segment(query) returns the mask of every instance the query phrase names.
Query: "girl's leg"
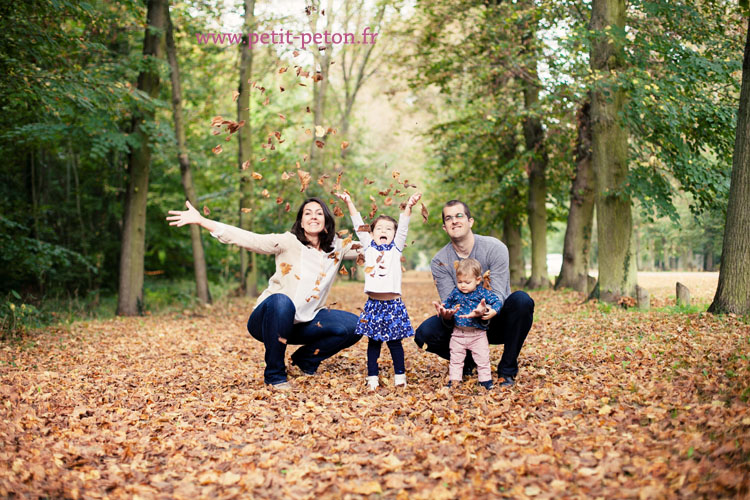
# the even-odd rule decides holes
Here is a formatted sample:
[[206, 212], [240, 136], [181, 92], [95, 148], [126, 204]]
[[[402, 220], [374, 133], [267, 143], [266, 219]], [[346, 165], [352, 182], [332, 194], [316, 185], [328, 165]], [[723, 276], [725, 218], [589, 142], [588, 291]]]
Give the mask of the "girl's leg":
[[449, 343], [450, 349], [449, 380], [452, 381], [461, 382], [463, 373], [464, 360], [466, 356], [466, 349], [463, 343], [463, 338], [456, 336], [454, 331], [454, 335], [452, 335]]
[[369, 338], [368, 346], [367, 351], [367, 356], [368, 376], [377, 376], [379, 371], [378, 366], [378, 360], [381, 350], [382, 342]]
[[478, 381], [481, 383], [492, 382], [489, 345], [486, 335], [481, 335], [471, 340], [469, 347], [475, 360], [477, 365]]
[[387, 342], [390, 351], [394, 369], [394, 374], [399, 375], [405, 373], [405, 359], [404, 352], [401, 339], [396, 340], [392, 340]]
[[294, 325], [295, 307], [291, 299], [282, 294], [273, 294], [257, 305], [248, 320], [247, 329], [253, 337], [265, 344], [265, 360], [264, 383], [276, 385], [287, 381], [284, 358], [287, 343], [279, 340], [286, 340], [290, 335]]

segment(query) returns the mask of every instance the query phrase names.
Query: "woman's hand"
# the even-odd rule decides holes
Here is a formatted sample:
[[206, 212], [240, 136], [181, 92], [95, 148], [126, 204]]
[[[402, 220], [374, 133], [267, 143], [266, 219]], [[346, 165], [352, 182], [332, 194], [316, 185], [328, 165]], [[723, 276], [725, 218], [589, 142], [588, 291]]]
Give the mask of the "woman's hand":
[[192, 204], [188, 201], [186, 201], [187, 210], [183, 211], [172, 210], [168, 212], [170, 216], [165, 219], [169, 221], [169, 226], [174, 226], [181, 227], [188, 224], [197, 224], [202, 225], [204, 218]]

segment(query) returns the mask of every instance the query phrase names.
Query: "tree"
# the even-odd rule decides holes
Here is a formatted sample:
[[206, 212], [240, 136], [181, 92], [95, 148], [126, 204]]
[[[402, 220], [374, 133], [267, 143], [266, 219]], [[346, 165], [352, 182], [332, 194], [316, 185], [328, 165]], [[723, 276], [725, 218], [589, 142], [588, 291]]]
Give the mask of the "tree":
[[[123, 223], [117, 315], [129, 316], [140, 314], [143, 309], [143, 292], [146, 216], [151, 149], [148, 128], [155, 115], [153, 103], [147, 103], [133, 117], [133, 130], [139, 143], [133, 148], [129, 156], [128, 177]], [[137, 89], [152, 99], [158, 95], [160, 84], [158, 60], [164, 58], [164, 36], [167, 27], [166, 18], [167, 5], [165, 0], [149, 0], [143, 50], [144, 67], [139, 74]]]
[[[252, 230], [253, 225], [254, 193], [251, 175], [253, 165], [252, 132], [250, 124], [250, 104], [251, 82], [253, 67], [253, 49], [243, 37], [244, 42], [240, 45], [239, 94], [237, 101], [238, 122], [245, 125], [238, 130], [239, 151], [238, 156], [238, 169], [240, 173], [240, 227], [247, 230]], [[258, 281], [257, 258], [255, 253], [241, 248], [241, 287], [247, 296], [256, 296], [258, 292]], [[244, 0], [244, 7], [245, 11], [243, 31], [246, 35], [255, 31], [255, 0]]]
[[[180, 165], [181, 179], [185, 195], [193, 206], [198, 206], [196, 194], [185, 137], [185, 130], [183, 117], [182, 96], [179, 67], [176, 48], [173, 35], [173, 27], [167, 4], [166, 11], [166, 20], [167, 24], [166, 39], [167, 56], [170, 68], [170, 76], [172, 87], [172, 102], [174, 125], [178, 151], [178, 161]], [[207, 277], [205, 254], [201, 238], [200, 226], [190, 225], [191, 240], [196, 288], [196, 294], [201, 303], [210, 303], [211, 299]]]
[[742, 79], [729, 198], [718, 287], [713, 301], [708, 310], [714, 313], [726, 312], [745, 315], [750, 313], [750, 206], [748, 202], [750, 198], [750, 15], [747, 19], [748, 26], [743, 63]]
[[555, 284], [555, 289], [566, 287], [582, 292], [587, 292], [589, 255], [591, 247], [594, 205], [594, 182], [591, 161], [591, 139], [590, 102], [584, 102], [578, 113], [578, 136], [576, 144], [576, 170], [570, 191], [570, 204], [563, 249], [563, 259], [561, 272]]
[[626, 101], [626, 95], [615, 79], [624, 63], [625, 0], [594, 0], [592, 4], [591, 25], [594, 36], [591, 45], [590, 67], [594, 73], [595, 82], [592, 91], [591, 119], [592, 123], [592, 164], [596, 181], [595, 198], [596, 202], [600, 299], [607, 301], [616, 301], [620, 296], [627, 295], [634, 296], [636, 281], [636, 257], [634, 251], [633, 229], [630, 196], [625, 188], [628, 171], [628, 130], [621, 117]]

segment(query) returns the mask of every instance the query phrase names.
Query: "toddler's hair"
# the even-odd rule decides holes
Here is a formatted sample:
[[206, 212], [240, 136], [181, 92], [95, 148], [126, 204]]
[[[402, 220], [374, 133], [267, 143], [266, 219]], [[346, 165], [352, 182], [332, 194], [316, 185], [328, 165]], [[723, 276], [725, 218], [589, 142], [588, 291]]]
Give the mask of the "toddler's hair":
[[475, 259], [471, 258], [465, 258], [467, 259], [460, 260], [456, 268], [456, 277], [463, 276], [472, 276], [476, 278], [482, 276], [481, 265], [479, 261]]
[[398, 230], [398, 224], [396, 220], [392, 217], [387, 215], [380, 215], [374, 219], [370, 224], [370, 232], [374, 231], [376, 225], [379, 221], [384, 220], [392, 222], [394, 225], [394, 230]]

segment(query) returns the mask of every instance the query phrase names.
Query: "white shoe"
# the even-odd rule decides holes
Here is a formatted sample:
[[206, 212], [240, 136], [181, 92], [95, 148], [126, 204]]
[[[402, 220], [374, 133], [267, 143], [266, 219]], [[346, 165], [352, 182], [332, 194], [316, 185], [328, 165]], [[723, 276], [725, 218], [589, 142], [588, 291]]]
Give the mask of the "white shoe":
[[375, 390], [378, 386], [379, 388], [379, 382], [377, 374], [376, 376], [368, 376], [367, 379], [367, 384], [371, 390]]
[[395, 374], [394, 379], [394, 385], [397, 386], [406, 386], [406, 375], [404, 374]]

